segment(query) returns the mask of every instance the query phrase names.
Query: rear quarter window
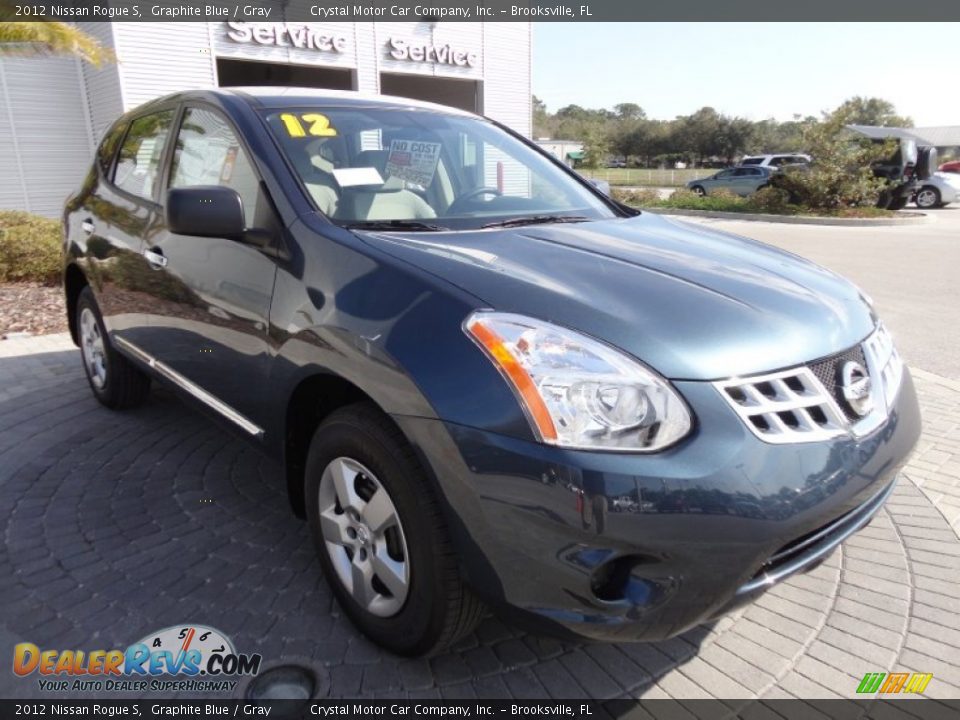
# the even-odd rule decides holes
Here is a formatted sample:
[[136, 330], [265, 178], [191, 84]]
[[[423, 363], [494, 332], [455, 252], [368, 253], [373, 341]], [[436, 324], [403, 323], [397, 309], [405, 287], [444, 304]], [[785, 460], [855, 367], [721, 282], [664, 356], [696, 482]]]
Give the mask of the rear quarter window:
[[138, 117], [132, 121], [119, 151], [113, 177], [113, 183], [118, 188], [143, 199], [152, 200], [158, 178], [166, 142], [169, 135], [174, 114], [172, 109]]
[[102, 173], [106, 177], [110, 177], [111, 166], [118, 147], [127, 127], [125, 120], [120, 120], [110, 127], [102, 139], [97, 151], [97, 163]]

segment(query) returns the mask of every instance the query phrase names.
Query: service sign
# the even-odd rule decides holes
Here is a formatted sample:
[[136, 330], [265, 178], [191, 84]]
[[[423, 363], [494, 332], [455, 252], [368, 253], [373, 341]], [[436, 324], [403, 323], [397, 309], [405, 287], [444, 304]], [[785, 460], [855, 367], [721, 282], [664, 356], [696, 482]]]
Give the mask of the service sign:
[[304, 23], [268, 23], [226, 22], [226, 37], [234, 42], [244, 44], [249, 43], [268, 46], [287, 47], [325, 52], [345, 53], [350, 47], [346, 36], [321, 30]]

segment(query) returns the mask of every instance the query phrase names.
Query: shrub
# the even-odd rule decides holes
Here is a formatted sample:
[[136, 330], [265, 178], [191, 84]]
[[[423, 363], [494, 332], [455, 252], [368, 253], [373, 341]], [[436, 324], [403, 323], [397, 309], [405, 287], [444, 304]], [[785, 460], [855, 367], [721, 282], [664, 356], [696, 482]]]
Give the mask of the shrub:
[[772, 185], [785, 191], [791, 203], [812, 209], [830, 211], [842, 208], [874, 205], [881, 191], [888, 184], [884, 179], [875, 177], [872, 168], [873, 164], [891, 155], [896, 148], [896, 142], [874, 143], [866, 138], [852, 135], [845, 126], [853, 121], [849, 110], [841, 108], [817, 123], [809, 123], [802, 130], [802, 147], [815, 158], [809, 167], [788, 167], [775, 174], [771, 181]]
[[0, 211], [0, 282], [36, 282], [46, 284], [57, 284], [61, 275], [61, 222], [19, 211]]
[[751, 210], [761, 213], [788, 214], [796, 207], [789, 205], [789, 194], [784, 190], [776, 187], [766, 186], [749, 197], [748, 204]]
[[660, 200], [660, 196], [657, 190], [649, 188], [644, 188], [627, 190], [614, 187], [612, 189], [613, 197], [620, 202], [633, 206], [646, 207], [656, 205]]
[[679, 209], [688, 209], [735, 212], [743, 212], [748, 210], [748, 201], [725, 189], [712, 192], [708, 195], [702, 197], [689, 190], [680, 189], [673, 192], [668, 199], [660, 203], [659, 207]]

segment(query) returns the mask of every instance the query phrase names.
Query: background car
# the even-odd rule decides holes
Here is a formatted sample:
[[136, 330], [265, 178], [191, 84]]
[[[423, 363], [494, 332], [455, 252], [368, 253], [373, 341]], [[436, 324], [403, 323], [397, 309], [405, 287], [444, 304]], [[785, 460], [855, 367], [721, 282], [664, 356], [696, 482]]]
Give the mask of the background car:
[[792, 153], [788, 154], [768, 154], [752, 156], [745, 156], [739, 163], [740, 166], [749, 166], [778, 168], [785, 165], [806, 164], [810, 163], [812, 159], [810, 155], [799, 153]]
[[[896, 149], [891, 156], [880, 161], [873, 163], [872, 168], [875, 177], [885, 179], [889, 186], [880, 194], [876, 206], [881, 209], [900, 210], [917, 194], [923, 184], [934, 174], [937, 160], [937, 149], [929, 146], [918, 146], [915, 140], [906, 138], [899, 138]], [[874, 138], [872, 142], [879, 144], [886, 142], [886, 138]]]
[[694, 180], [687, 183], [688, 188], [699, 195], [703, 196], [720, 189], [725, 189], [741, 196], [748, 196], [768, 184], [774, 169], [767, 166], [759, 166], [755, 167], [739, 167], [726, 169], [706, 178]]
[[914, 195], [913, 201], [918, 208], [928, 208], [941, 207], [956, 201], [960, 192], [960, 175], [942, 172], [937, 172], [927, 179]]
[[960, 160], [953, 160], [942, 164], [938, 167], [940, 172], [949, 173], [960, 174]]

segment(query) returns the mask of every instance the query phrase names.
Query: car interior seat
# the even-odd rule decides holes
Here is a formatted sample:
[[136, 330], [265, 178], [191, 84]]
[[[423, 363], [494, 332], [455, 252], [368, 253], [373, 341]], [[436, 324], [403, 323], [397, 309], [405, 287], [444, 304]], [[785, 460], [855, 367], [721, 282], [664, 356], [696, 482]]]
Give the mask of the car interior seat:
[[389, 155], [388, 150], [366, 150], [358, 153], [352, 163], [352, 167], [374, 167], [385, 180], [382, 185], [367, 185], [343, 188], [338, 209], [338, 217], [360, 221], [368, 221], [402, 219], [436, 218], [436, 214], [432, 207], [417, 194], [407, 189], [403, 180], [396, 177], [386, 177], [386, 167]]
[[339, 187], [333, 175], [334, 164], [319, 151], [324, 140], [316, 140], [304, 146], [302, 153], [290, 153], [291, 158], [307, 189], [321, 212], [330, 217], [336, 214], [340, 199]]

